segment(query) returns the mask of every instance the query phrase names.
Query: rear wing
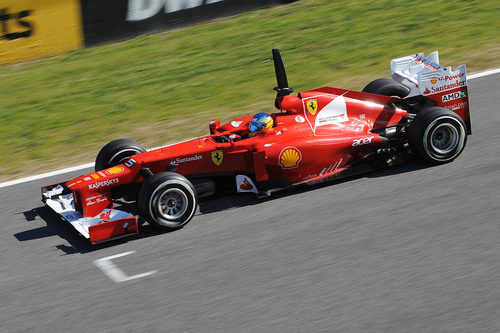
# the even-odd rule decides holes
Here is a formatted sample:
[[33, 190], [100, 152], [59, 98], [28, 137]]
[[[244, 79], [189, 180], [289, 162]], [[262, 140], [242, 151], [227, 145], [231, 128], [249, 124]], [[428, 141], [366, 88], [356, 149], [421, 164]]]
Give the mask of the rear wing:
[[454, 70], [450, 67], [444, 67], [439, 64], [439, 56], [437, 50], [426, 57], [421, 53], [391, 60], [391, 70], [392, 78], [411, 89], [408, 97], [421, 95], [435, 102], [438, 106], [446, 108], [451, 110], [458, 114], [464, 121], [466, 125], [468, 134], [471, 134], [471, 129], [469, 111], [469, 103], [466, 73], [466, 65], [461, 65]]

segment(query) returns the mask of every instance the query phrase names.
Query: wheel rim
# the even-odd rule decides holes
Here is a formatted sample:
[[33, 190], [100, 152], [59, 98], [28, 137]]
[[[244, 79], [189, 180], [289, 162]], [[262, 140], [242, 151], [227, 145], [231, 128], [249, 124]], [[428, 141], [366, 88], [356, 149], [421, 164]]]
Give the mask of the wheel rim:
[[142, 152], [134, 148], [128, 148], [130, 149], [125, 149], [120, 151], [111, 157], [108, 163], [109, 166], [112, 166], [122, 164], [131, 156], [137, 154], [141, 153]]
[[446, 155], [455, 150], [459, 142], [459, 134], [457, 128], [451, 124], [447, 123], [442, 123], [434, 128], [431, 133], [430, 138], [430, 143], [433, 150], [439, 154]]
[[171, 188], [164, 191], [160, 196], [158, 202], [158, 211], [163, 218], [167, 220], [172, 220], [180, 218], [186, 211], [188, 207], [188, 199], [186, 194], [182, 190], [175, 188]]

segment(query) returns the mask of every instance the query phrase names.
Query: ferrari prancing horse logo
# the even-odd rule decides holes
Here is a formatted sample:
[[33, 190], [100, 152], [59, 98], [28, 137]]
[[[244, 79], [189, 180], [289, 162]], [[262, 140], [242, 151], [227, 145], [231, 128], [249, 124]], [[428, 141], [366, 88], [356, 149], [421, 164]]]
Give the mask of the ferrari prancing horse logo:
[[223, 151], [221, 150], [216, 150], [218, 151], [213, 151], [211, 154], [212, 161], [213, 161], [215, 165], [219, 166], [222, 163], [223, 159]]
[[310, 114], [315, 115], [317, 111], [318, 107], [317, 100], [313, 99], [315, 100], [311, 100], [306, 103], [307, 109]]

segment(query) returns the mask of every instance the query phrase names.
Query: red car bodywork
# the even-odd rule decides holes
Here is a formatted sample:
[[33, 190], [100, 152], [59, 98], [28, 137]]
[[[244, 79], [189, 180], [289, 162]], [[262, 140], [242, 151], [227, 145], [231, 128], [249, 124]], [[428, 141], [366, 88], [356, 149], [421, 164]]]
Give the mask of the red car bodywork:
[[[400, 98], [327, 87], [302, 92], [297, 96], [277, 94], [276, 105], [280, 112], [272, 114], [274, 126], [263, 133], [248, 138], [248, 128], [252, 115], [236, 119], [221, 126], [219, 121], [210, 121], [209, 135], [131, 156], [123, 164], [82, 176], [64, 183], [65, 187], [71, 191], [75, 211], [81, 212], [83, 217], [97, 217], [108, 209], [113, 209], [112, 187], [143, 182], [145, 169], [151, 174], [167, 171], [174, 171], [190, 179], [214, 177], [220, 175], [245, 176], [242, 182], [236, 182], [238, 192], [266, 193], [270, 188], [281, 188], [306, 183], [311, 184], [337, 178], [350, 173], [361, 161], [381, 150], [390, 147], [388, 138], [379, 132], [405, 122], [409, 116], [408, 112], [396, 106]], [[136, 217], [128, 217], [112, 220], [103, 217], [102, 222], [89, 227], [90, 241], [96, 242], [127, 234], [138, 232]], [[468, 122], [468, 108], [460, 116]]]

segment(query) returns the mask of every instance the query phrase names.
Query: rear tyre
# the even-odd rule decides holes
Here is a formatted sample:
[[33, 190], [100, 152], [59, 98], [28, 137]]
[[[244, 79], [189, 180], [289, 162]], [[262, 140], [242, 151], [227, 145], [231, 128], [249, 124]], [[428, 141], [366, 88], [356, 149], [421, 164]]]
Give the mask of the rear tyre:
[[198, 202], [196, 191], [192, 183], [182, 175], [171, 172], [161, 172], [152, 176], [144, 181], [138, 197], [138, 206], [140, 215], [154, 227], [159, 229], [168, 230], [177, 229], [182, 227], [188, 223], [194, 215]]
[[146, 151], [144, 147], [132, 140], [126, 139], [117, 139], [106, 144], [100, 151], [97, 156], [95, 163], [95, 171], [99, 171], [117, 165], [124, 163], [127, 158], [133, 155], [144, 152]]
[[464, 121], [456, 114], [448, 109], [438, 107], [430, 107], [417, 114], [411, 123], [408, 129], [408, 138], [411, 145], [422, 158], [434, 164], [440, 164], [449, 162], [458, 157], [465, 147], [467, 139]]
[[410, 91], [407, 87], [391, 79], [384, 78], [380, 78], [369, 83], [362, 91], [363, 92], [382, 95], [389, 96], [394, 96], [402, 98], [406, 97]]

